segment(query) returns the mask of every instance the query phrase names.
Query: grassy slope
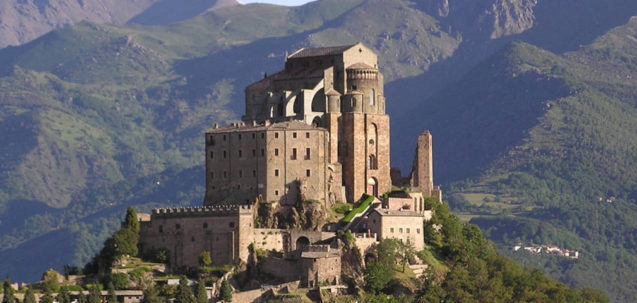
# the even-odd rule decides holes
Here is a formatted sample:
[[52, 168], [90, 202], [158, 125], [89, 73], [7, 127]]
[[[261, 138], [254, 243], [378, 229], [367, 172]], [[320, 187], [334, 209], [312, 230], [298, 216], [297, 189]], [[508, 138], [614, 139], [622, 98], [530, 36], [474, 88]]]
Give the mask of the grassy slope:
[[[433, 120], [457, 118], [447, 125], [448, 129], [434, 134], [456, 133], [456, 138], [466, 138], [467, 142], [452, 142], [458, 149], [453, 157], [463, 165], [473, 161], [469, 166], [479, 168], [473, 172], [475, 177], [451, 186], [450, 199], [457, 209], [473, 214], [471, 221], [481, 226], [487, 236], [501, 244], [511, 245], [518, 242], [557, 245], [582, 252], [582, 258], [576, 262], [514, 254], [514, 258], [527, 264], [542, 267], [554, 276], [571, 285], [600, 287], [609, 292], [609, 296], [618, 301], [634, 301], [637, 296], [634, 292], [637, 268], [634, 269], [636, 244], [634, 218], [637, 214], [636, 196], [637, 168], [637, 113], [633, 98], [626, 98], [635, 87], [631, 80], [632, 68], [614, 68], [634, 59], [632, 48], [623, 44], [626, 39], [617, 39], [618, 35], [631, 31], [635, 25], [631, 24], [600, 39], [591, 46], [565, 56], [558, 56], [526, 44], [514, 43], [477, 68], [454, 86], [466, 88], [461, 93], [443, 92], [433, 99], [448, 102]], [[598, 200], [616, 196], [616, 203], [608, 204]], [[479, 106], [475, 107], [466, 102], [470, 95]], [[622, 46], [608, 45], [612, 42], [622, 41]], [[475, 132], [477, 139], [470, 139], [469, 132]], [[471, 153], [488, 156], [482, 160]], [[446, 143], [438, 143], [445, 153]], [[608, 48], [620, 53], [607, 54]], [[468, 174], [458, 168], [457, 174]]]

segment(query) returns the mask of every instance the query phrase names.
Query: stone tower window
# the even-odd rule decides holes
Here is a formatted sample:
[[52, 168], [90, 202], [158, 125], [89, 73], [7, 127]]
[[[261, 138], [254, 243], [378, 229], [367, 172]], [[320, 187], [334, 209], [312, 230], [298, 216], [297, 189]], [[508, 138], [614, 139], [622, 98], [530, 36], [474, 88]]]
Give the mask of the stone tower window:
[[279, 195], [279, 191], [277, 190], [275, 190], [275, 195], [278, 196]]
[[309, 160], [310, 158], [310, 148], [306, 148], [305, 159], [305, 160]]
[[297, 138], [297, 132], [293, 132], [293, 138]]
[[279, 133], [277, 132], [275, 132], [275, 138], [279, 138]]
[[213, 159], [214, 158], [214, 154], [212, 150], [210, 153], [210, 158]]
[[311, 176], [311, 172], [308, 168], [308, 170], [306, 170], [306, 176], [309, 177]]
[[235, 223], [234, 222], [230, 222], [229, 225], [230, 228], [234, 228], [235, 227]]
[[224, 178], [227, 178], [227, 171], [224, 171], [223, 176], [224, 174]]
[[306, 138], [310, 138], [310, 133], [308, 132], [306, 132]]
[[211, 145], [214, 146], [215, 145], [215, 141], [213, 137], [211, 135], [210, 139], [211, 141]]
[[263, 140], [264, 136], [264, 133], [261, 133], [261, 137]]
[[390, 228], [390, 233], [394, 233], [394, 228], [392, 228], [394, 227]]
[[213, 179], [214, 179], [214, 172], [211, 172], [210, 174], [210, 178]]
[[275, 156], [278, 156], [279, 154], [279, 149], [277, 148], [275, 148], [274, 153]]
[[403, 228], [399, 228], [399, 233], [403, 233]]
[[278, 177], [279, 175], [279, 171], [280, 170], [276, 169], [275, 168], [274, 175]]
[[242, 178], [242, 170], [239, 170], [239, 174], [238, 172], [239, 175], [239, 178]]
[[261, 156], [264, 156], [265, 153], [263, 147], [261, 150]]
[[253, 170], [253, 177], [256, 177], [256, 170]]
[[406, 228], [406, 233], [410, 233], [410, 228]]
[[374, 89], [370, 89], [369, 93], [370, 103], [369, 101], [370, 106], [374, 106], [375, 104], [375, 91]]
[[252, 133], [252, 139], [255, 139], [256, 138], [256, 134], [254, 133]]
[[293, 148], [292, 151], [291, 159], [294, 160], [298, 159], [297, 158], [297, 149], [295, 148]]
[[223, 155], [224, 160], [227, 156], [227, 153], [224, 149], [223, 154]]
[[255, 157], [256, 157], [256, 151], [254, 148], [252, 151], [252, 156]]
[[226, 135], [224, 133], [223, 137], [223, 140], [226, 141]]
[[160, 225], [159, 228], [159, 233], [163, 233], [163, 225]]
[[239, 150], [238, 153], [239, 158], [243, 157], [242, 156], [242, 150]]
[[203, 223], [203, 229], [207, 229], [208, 227], [208, 223]]
[[242, 138], [242, 134], [238, 134], [238, 140], [241, 140]]

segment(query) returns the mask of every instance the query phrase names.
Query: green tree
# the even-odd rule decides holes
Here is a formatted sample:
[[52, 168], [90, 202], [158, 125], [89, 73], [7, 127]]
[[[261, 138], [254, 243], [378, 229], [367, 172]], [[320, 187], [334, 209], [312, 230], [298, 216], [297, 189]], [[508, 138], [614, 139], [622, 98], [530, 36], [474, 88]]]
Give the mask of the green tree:
[[191, 288], [188, 284], [188, 281], [185, 276], [181, 276], [180, 281], [179, 279], [179, 284], [175, 298], [175, 303], [195, 303], [195, 299]]
[[46, 287], [45, 286], [44, 294], [40, 299], [39, 303], [53, 303], [54, 301], [54, 299], [50, 288]]
[[62, 286], [64, 287], [60, 287], [60, 290], [56, 298], [56, 299], [58, 302], [59, 303], [71, 303], [70, 295], [68, 289], [69, 288]]
[[208, 296], [206, 291], [205, 284], [203, 280], [200, 280], [197, 286], [196, 293], [196, 302], [199, 303], [208, 303]]
[[100, 289], [98, 284], [96, 283], [92, 285], [91, 286], [87, 300], [88, 303], [100, 303], [102, 302], [102, 298]]
[[108, 276], [107, 275], [106, 284], [107, 287], [109, 284], [113, 284], [114, 289], [118, 290], [127, 289], [130, 283], [129, 275], [125, 273], [113, 273]]
[[36, 303], [36, 300], [34, 292], [32, 288], [30, 287], [28, 287], [26, 291], [23, 303]]
[[221, 285], [220, 292], [221, 299], [226, 302], [232, 302], [233, 293], [232, 288], [230, 284], [227, 280], [224, 280]]
[[3, 291], [4, 295], [3, 298], [2, 303], [16, 303], [16, 299], [14, 295], [14, 290], [12, 286], [11, 287], [10, 279], [8, 278], [4, 280], [3, 285]]
[[137, 213], [135, 209], [134, 208], [129, 206], [127, 209], [127, 211], [123, 227], [132, 231], [136, 234], [139, 234], [140, 229], [140, 225], [137, 217]]
[[60, 284], [59, 280], [61, 276], [58, 272], [53, 269], [48, 269], [43, 275], [42, 281], [44, 282], [44, 289], [48, 288], [51, 292], [58, 292], [60, 288]]
[[211, 255], [209, 251], [203, 251], [199, 256], [199, 265], [202, 266], [210, 266], [212, 263]]
[[161, 303], [165, 301], [159, 296], [159, 291], [155, 285], [151, 284], [144, 290], [143, 294], [143, 298], [141, 303]]
[[374, 262], [367, 265], [365, 269], [365, 273], [364, 277], [365, 285], [366, 290], [373, 293], [378, 293], [385, 289], [394, 276], [394, 269], [380, 262]]
[[398, 255], [402, 265], [402, 271], [404, 274], [406, 267], [406, 266], [409, 262], [411, 260], [415, 257], [415, 249], [413, 245], [409, 242], [404, 242], [400, 241], [399, 243], [398, 241], [397, 251], [397, 255]]
[[112, 282], [109, 282], [108, 284], [108, 288], [107, 303], [118, 303], [117, 294], [116, 296], [115, 288]]

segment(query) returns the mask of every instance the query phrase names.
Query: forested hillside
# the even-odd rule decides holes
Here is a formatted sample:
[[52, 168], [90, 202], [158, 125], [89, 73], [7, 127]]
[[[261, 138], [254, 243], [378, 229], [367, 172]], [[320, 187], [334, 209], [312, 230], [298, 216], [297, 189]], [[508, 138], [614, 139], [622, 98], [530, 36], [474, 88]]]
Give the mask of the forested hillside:
[[[155, 205], [200, 205], [202, 197], [203, 172], [202, 133], [214, 123], [223, 124], [238, 118], [243, 109], [243, 87], [280, 68], [286, 54], [301, 47], [345, 44], [361, 41], [378, 52], [386, 82], [387, 109], [392, 119], [392, 164], [407, 169], [411, 163], [416, 135], [424, 129], [433, 130], [436, 183], [441, 183], [453, 209], [462, 211], [462, 218], [474, 222], [508, 254], [508, 247], [518, 242], [557, 245], [583, 252], [579, 261], [511, 253], [515, 260], [541, 268], [569, 285], [602, 287], [614, 301], [635, 301], [635, 219], [637, 204], [637, 146], [636, 78], [637, 24], [629, 17], [637, 14], [637, 1], [617, 0], [608, 3], [590, 0], [526, 1], [484, 1], [323, 0], [294, 8], [260, 5], [230, 6], [182, 22], [159, 26], [111, 25], [85, 22], [57, 30], [19, 47], [0, 48], [0, 215], [0, 273], [22, 279], [35, 280], [46, 267], [85, 263], [117, 225], [114, 214], [132, 203], [144, 211]], [[165, 7], [159, 6], [153, 16], [162, 16]]]

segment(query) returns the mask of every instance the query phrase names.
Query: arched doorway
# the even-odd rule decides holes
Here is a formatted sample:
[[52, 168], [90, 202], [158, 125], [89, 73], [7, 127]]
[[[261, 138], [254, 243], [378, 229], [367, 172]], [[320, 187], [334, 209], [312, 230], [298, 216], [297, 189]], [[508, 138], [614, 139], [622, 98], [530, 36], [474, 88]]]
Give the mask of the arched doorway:
[[300, 236], [296, 241], [296, 249], [302, 251], [305, 247], [309, 246], [310, 242], [308, 238], [304, 236]]
[[374, 196], [378, 196], [378, 184], [376, 179], [372, 177], [368, 179], [367, 193]]

